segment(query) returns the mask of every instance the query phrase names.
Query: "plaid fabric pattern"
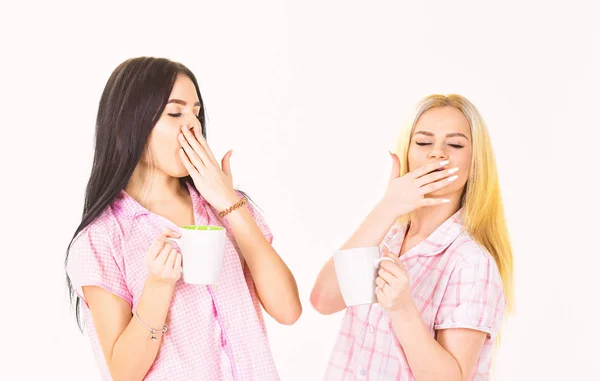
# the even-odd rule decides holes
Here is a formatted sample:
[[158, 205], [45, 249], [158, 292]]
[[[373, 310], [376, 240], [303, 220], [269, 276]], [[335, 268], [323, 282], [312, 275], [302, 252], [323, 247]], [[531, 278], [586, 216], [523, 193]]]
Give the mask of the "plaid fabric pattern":
[[[501, 324], [506, 303], [501, 278], [494, 260], [488, 252], [474, 241], [462, 227], [462, 210], [460, 210], [441, 225], [426, 239], [399, 258], [407, 265], [410, 275], [412, 298], [419, 309], [423, 320], [429, 326], [431, 335], [435, 336], [436, 329], [467, 328], [482, 331], [488, 334], [477, 364], [472, 380], [480, 381], [489, 380], [494, 339]], [[401, 346], [394, 334], [387, 313], [377, 304], [347, 307], [339, 335], [333, 351], [325, 377], [325, 381], [350, 380], [385, 381], [389, 380], [408, 381], [415, 380]], [[394, 225], [387, 234], [380, 246], [387, 245], [391, 252], [399, 253], [405, 235], [406, 225]]]
[[[210, 286], [185, 284], [182, 280], [177, 282], [167, 320], [168, 331], [164, 336], [157, 358], [147, 374], [145, 380], [266, 380], [279, 380], [269, 347], [262, 312], [248, 268], [241, 263], [235, 241], [228, 228], [224, 260], [218, 285]], [[78, 236], [73, 244], [67, 266], [67, 270], [78, 295], [82, 300], [85, 329], [104, 380], [112, 380], [103, 356], [92, 317], [83, 297], [82, 286], [99, 286], [128, 302], [135, 312], [147, 274], [143, 260], [146, 252], [157, 235], [168, 227], [175, 230], [180, 229], [165, 218], [151, 213], [126, 193], [122, 191], [110, 207]], [[188, 185], [193, 204], [195, 224], [228, 226], [193, 187]], [[272, 235], [262, 216], [248, 203], [251, 213], [266, 238], [272, 243]]]

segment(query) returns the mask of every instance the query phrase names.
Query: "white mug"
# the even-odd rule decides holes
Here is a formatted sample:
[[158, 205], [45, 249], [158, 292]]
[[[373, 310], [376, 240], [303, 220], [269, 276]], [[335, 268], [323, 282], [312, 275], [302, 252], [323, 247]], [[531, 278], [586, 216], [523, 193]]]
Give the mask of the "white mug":
[[180, 227], [181, 238], [168, 238], [169, 241], [174, 241], [179, 248], [182, 255], [183, 269], [183, 282], [190, 284], [212, 285], [217, 283], [221, 270], [222, 263], [224, 255], [226, 232], [225, 228], [218, 226], [188, 225]]
[[377, 302], [375, 290], [377, 286], [375, 282], [380, 263], [385, 260], [393, 262], [392, 258], [379, 256], [379, 247], [361, 247], [336, 251], [333, 255], [336, 274], [339, 286], [346, 306], [352, 306], [365, 304], [369, 304]]

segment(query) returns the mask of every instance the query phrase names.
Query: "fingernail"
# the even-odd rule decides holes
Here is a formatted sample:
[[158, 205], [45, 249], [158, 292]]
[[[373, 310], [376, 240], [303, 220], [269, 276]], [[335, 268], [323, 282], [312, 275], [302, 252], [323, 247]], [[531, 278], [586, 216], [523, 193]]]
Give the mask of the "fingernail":
[[447, 171], [450, 174], [457, 172], [460, 169], [457, 167], [453, 168], [452, 168]]
[[184, 125], [183, 128], [183, 130], [188, 130], [188, 126], [186, 125]]
[[456, 175], [450, 177], [449, 176], [448, 181], [453, 181], [457, 179], [459, 177]]
[[449, 164], [449, 160], [447, 160], [440, 162], [439, 165], [442, 166]]

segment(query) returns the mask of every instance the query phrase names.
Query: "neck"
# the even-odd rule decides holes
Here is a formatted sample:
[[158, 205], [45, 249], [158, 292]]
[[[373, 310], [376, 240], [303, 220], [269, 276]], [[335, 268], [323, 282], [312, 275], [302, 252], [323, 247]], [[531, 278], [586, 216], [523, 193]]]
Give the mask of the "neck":
[[446, 195], [443, 197], [450, 199], [449, 203], [428, 207], [420, 208], [414, 211], [410, 215], [410, 226], [405, 236], [417, 236], [425, 238], [435, 231], [436, 229], [459, 210], [462, 191], [460, 191], [455, 194], [450, 195]]
[[157, 169], [150, 169], [145, 163], [139, 163], [132, 175], [125, 189], [126, 192], [143, 206], [150, 210], [152, 205], [158, 203], [168, 202], [178, 198], [185, 197], [185, 189], [182, 188], [179, 178], [172, 177]]

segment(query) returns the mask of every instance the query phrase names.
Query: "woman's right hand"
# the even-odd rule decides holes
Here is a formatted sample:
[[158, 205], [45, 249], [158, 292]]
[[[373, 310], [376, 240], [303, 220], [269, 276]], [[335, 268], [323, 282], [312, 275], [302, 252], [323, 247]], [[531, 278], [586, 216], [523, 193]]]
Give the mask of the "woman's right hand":
[[165, 229], [155, 240], [152, 245], [148, 250], [145, 256], [145, 264], [148, 269], [148, 278], [155, 281], [174, 285], [180, 279], [182, 272], [182, 258], [181, 253], [174, 249], [173, 245], [166, 238], [180, 238], [181, 234], [170, 229]]
[[449, 161], [437, 161], [422, 166], [400, 177], [400, 162], [397, 154], [391, 153], [393, 164], [387, 190], [382, 201], [391, 208], [397, 218], [410, 213], [415, 210], [422, 207], [438, 205], [449, 202], [449, 199], [425, 197], [426, 195], [450, 185], [458, 177], [454, 175], [459, 168], [453, 168], [432, 172], [449, 164]]

